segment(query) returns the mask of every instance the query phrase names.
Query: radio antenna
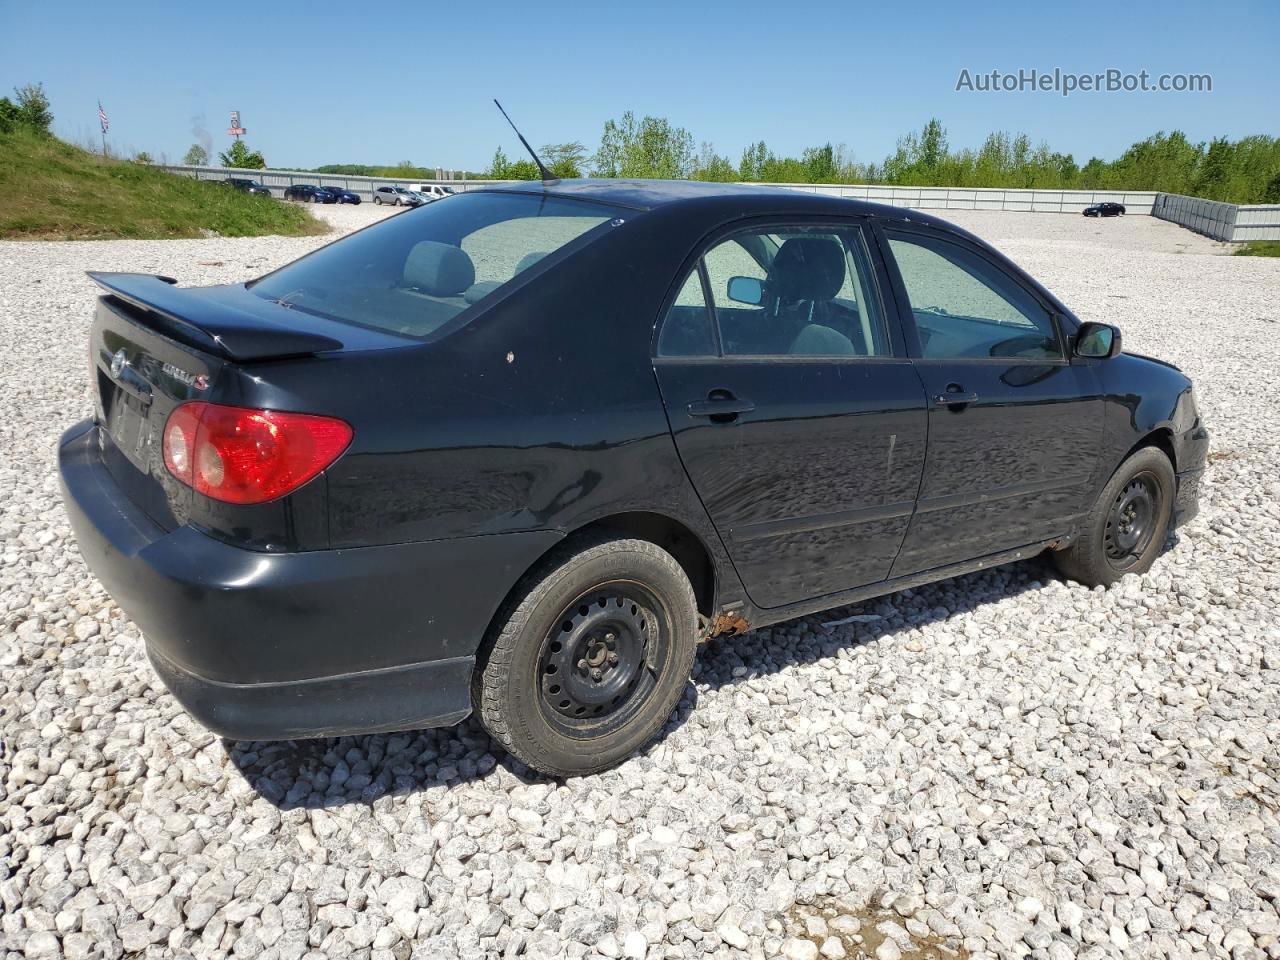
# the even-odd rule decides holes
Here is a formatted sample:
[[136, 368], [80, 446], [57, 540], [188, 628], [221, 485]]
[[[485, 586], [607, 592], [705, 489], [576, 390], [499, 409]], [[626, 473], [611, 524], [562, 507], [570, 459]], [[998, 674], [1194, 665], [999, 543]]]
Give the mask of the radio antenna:
[[559, 179], [551, 173], [512, 121], [500, 103], [494, 98], [494, 103], [512, 128], [523, 145], [533, 159], [541, 174], [541, 178], [544, 183], [557, 183]]

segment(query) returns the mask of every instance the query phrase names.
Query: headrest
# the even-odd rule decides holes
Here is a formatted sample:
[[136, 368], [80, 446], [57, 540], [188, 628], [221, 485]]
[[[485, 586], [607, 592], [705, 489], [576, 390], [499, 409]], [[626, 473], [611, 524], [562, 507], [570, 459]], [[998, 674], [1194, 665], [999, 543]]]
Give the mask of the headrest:
[[536, 251], [527, 254], [518, 261], [514, 272], [518, 274], [532, 266], [548, 254], [544, 251]]
[[831, 300], [841, 288], [845, 275], [845, 262], [843, 250], [838, 241], [825, 237], [791, 237], [781, 245], [770, 266], [766, 283], [768, 299], [786, 302]]
[[403, 279], [405, 284], [434, 296], [457, 296], [469, 288], [475, 280], [474, 266], [470, 257], [458, 247], [434, 241], [420, 241], [411, 249], [404, 266]]
[[464, 299], [467, 304], [474, 304], [501, 285], [501, 281], [491, 281], [479, 281], [470, 286], [466, 291], [464, 295]]

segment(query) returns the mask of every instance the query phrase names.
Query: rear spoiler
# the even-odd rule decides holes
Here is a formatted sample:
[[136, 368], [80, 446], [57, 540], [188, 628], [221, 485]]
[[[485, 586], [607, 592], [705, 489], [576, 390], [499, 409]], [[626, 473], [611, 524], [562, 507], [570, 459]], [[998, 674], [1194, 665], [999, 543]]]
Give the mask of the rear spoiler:
[[241, 284], [179, 289], [172, 278], [146, 274], [91, 272], [86, 274], [110, 295], [147, 313], [153, 326], [160, 332], [214, 355], [238, 362], [307, 355], [341, 349], [344, 343], [330, 337], [296, 328], [287, 308], [253, 295]]

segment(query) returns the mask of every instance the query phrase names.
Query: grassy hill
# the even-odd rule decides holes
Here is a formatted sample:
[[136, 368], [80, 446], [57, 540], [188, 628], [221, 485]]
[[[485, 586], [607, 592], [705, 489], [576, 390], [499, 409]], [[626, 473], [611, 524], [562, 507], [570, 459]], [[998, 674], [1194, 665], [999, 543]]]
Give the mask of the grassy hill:
[[228, 236], [325, 234], [329, 228], [301, 207], [168, 173], [142, 164], [102, 157], [52, 137], [23, 131], [0, 135], [0, 239], [143, 239], [200, 237], [205, 230]]

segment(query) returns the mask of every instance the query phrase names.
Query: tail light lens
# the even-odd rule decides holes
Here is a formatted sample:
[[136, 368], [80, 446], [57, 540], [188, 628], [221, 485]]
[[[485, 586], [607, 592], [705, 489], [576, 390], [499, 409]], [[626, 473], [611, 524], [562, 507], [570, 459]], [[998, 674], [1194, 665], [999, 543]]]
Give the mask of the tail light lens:
[[277, 499], [297, 489], [332, 464], [349, 445], [354, 431], [342, 420], [324, 416], [270, 411], [193, 401], [179, 406], [169, 416], [163, 434], [164, 465], [175, 478], [210, 498], [234, 504], [255, 504]]

